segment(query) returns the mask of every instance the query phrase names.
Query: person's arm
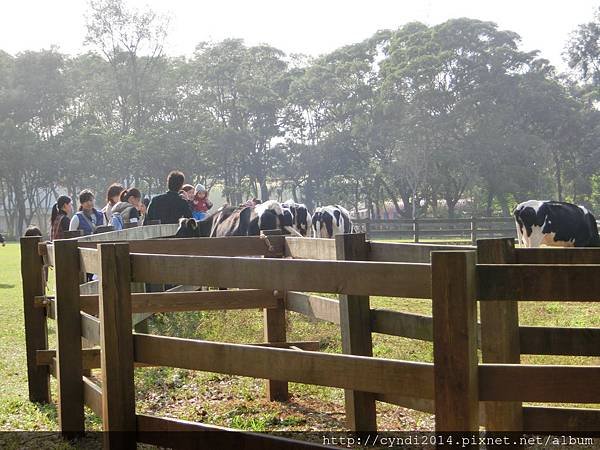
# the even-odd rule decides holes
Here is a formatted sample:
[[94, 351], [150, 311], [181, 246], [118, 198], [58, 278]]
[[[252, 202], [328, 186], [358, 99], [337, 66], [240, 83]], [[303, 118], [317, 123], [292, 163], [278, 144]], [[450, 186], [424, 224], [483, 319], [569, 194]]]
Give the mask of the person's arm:
[[156, 204], [156, 200], [152, 199], [149, 204], [147, 210], [146, 219], [145, 217], [145, 222], [148, 221], [153, 220], [157, 220], [159, 219], [156, 212], [157, 207]]
[[181, 205], [181, 213], [180, 217], [190, 218], [194, 215], [192, 215], [192, 211], [188, 202], [183, 199], [182, 198], [180, 203]]
[[213, 207], [213, 203], [207, 198], [206, 200], [207, 210], [212, 208]]
[[132, 208], [129, 215], [129, 222], [133, 223], [137, 223], [139, 221], [140, 215], [140, 214], [136, 207], [132, 207]]
[[79, 217], [76, 215], [74, 215], [71, 220], [69, 226], [69, 231], [75, 231], [79, 229]]
[[[96, 216], [97, 224], [96, 222], [95, 227], [102, 226], [106, 223], [108, 225], [110, 225], [110, 220], [106, 218], [104, 214], [94, 209], [94, 214], [92, 215]], [[112, 211], [111, 214], [112, 216]]]

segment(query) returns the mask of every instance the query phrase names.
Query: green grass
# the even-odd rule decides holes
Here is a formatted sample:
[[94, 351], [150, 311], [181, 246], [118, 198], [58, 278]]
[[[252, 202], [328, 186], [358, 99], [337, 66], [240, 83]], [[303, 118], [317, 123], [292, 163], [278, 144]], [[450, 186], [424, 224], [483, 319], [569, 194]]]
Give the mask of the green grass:
[[20, 264], [19, 245], [10, 242], [6, 247], [0, 247], [0, 324], [0, 390], [0, 430], [56, 430], [56, 411], [53, 406], [32, 404], [28, 400], [22, 300], [22, 288], [20, 276]]
[[[178, 418], [256, 431], [273, 430], [294, 431], [312, 429], [345, 429], [343, 409], [343, 390], [295, 383], [290, 383], [291, 401], [287, 403], [269, 402], [265, 400], [263, 380], [169, 368], [136, 368], [136, 399], [138, 412]], [[58, 430], [57, 414], [55, 405], [38, 405], [28, 402], [21, 286], [18, 245], [10, 244], [0, 250], [0, 396], [0, 430]], [[158, 314], [151, 323], [149, 331], [159, 334], [217, 341], [249, 343], [263, 341], [262, 311], [257, 310]], [[600, 303], [525, 302], [520, 304], [521, 325], [600, 327]], [[309, 319], [291, 311], [288, 316], [288, 340], [319, 340], [321, 352], [341, 352], [339, 326]], [[432, 361], [432, 343], [373, 333], [373, 352], [375, 356], [415, 361]], [[391, 405], [378, 403], [379, 422], [382, 429], [430, 429], [433, 423], [431, 415], [408, 410]], [[370, 300], [373, 307], [431, 315], [431, 301], [376, 297]], [[521, 357], [523, 363], [600, 365], [600, 357], [525, 356]], [[90, 430], [100, 430], [100, 420], [87, 410], [86, 427]], [[50, 347], [54, 345], [54, 322], [50, 321], [49, 335]], [[52, 391], [55, 400], [56, 386], [53, 382]]]
[[[56, 383], [52, 380], [51, 389], [54, 403], [42, 405], [30, 402], [28, 398], [27, 376], [22, 298], [22, 288], [20, 272], [20, 259], [19, 244], [9, 243], [4, 247], [0, 247], [0, 325], [0, 387], [0, 431], [44, 431], [55, 432], [59, 430], [56, 403]], [[77, 448], [97, 448], [97, 436], [85, 439], [72, 445], [61, 440], [56, 433], [33, 435], [4, 435], [0, 446], [7, 449], [34, 448], [72, 449]], [[101, 421], [90, 411], [86, 409], [86, 429], [91, 430], [101, 430]], [[53, 323], [49, 325], [49, 346], [53, 348], [55, 339]]]

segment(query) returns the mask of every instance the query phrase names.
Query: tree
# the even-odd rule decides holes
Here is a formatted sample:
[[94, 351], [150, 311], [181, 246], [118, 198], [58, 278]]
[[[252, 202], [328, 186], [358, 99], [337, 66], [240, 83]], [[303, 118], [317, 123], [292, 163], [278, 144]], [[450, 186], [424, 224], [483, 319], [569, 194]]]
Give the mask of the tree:
[[288, 87], [284, 79], [287, 67], [281, 51], [266, 45], [246, 47], [242, 40], [229, 39], [216, 44], [202, 43], [197, 46], [194, 58], [191, 62], [191, 71], [187, 89], [187, 102], [194, 104], [197, 110], [210, 117], [214, 142], [219, 142], [222, 154], [212, 156], [219, 159], [226, 191], [230, 196], [230, 201], [241, 202], [243, 192], [238, 188], [243, 185], [246, 191], [266, 199], [269, 195], [268, 181], [272, 173], [273, 160], [271, 152], [275, 139], [282, 135], [280, 122]]
[[[408, 119], [399, 129], [399, 139], [412, 138], [426, 143], [429, 148], [427, 154], [413, 146], [418, 155], [434, 162], [429, 176], [437, 178], [437, 184], [431, 183], [446, 201], [450, 217], [454, 216], [454, 207], [469, 186], [476, 182], [475, 166], [482, 168], [479, 174], [485, 178], [494, 174], [482, 169], [487, 163], [481, 157], [488, 153], [482, 148], [470, 148], [469, 143], [490, 144], [495, 136], [504, 136], [504, 145], [493, 145], [493, 152], [505, 152], [508, 137], [502, 130], [514, 129], [510, 124], [512, 110], [506, 101], [521, 74], [530, 70], [535, 65], [535, 53], [520, 52], [517, 47], [519, 37], [515, 33], [498, 30], [496, 24], [469, 19], [454, 19], [433, 27], [417, 23], [407, 24], [395, 33], [387, 50], [388, 58], [382, 62], [383, 92], [389, 104], [397, 103], [406, 105]], [[490, 196], [503, 195], [489, 179]], [[507, 115], [503, 118], [498, 116], [499, 111]], [[421, 131], [413, 132], [418, 125]]]
[[133, 130], [139, 131], [143, 129], [150, 114], [147, 95], [153, 90], [146, 85], [152, 82], [153, 71], [163, 55], [164, 43], [167, 33], [169, 19], [159, 15], [150, 9], [139, 11], [128, 8], [123, 0], [89, 0], [90, 11], [87, 21], [87, 34], [84, 42], [105, 57], [112, 69], [113, 79], [120, 118], [120, 130], [122, 135], [126, 135]]

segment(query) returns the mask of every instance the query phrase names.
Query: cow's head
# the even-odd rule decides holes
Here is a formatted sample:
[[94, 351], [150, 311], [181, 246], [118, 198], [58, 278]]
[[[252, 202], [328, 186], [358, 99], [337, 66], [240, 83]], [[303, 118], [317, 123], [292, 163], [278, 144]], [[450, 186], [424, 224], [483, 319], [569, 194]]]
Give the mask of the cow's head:
[[179, 222], [179, 226], [175, 235], [176, 238], [208, 237], [210, 236], [213, 220], [213, 216], [211, 215], [200, 221], [196, 221], [195, 219], [191, 218], [181, 218]]
[[335, 218], [332, 212], [325, 208], [321, 207], [316, 209], [313, 215], [312, 220], [312, 225], [314, 229], [315, 233], [315, 237], [320, 238], [331, 238], [334, 236], [334, 232], [333, 227]]
[[288, 208], [284, 208], [280, 203], [273, 200], [269, 200], [256, 206], [254, 209], [258, 219], [258, 226], [259, 230], [268, 230], [281, 229], [286, 234], [290, 234], [293, 236], [301, 237], [300, 233], [293, 228], [293, 217], [291, 212]]
[[176, 238], [185, 238], [200, 237], [199, 228], [195, 219], [191, 218], [181, 218], [179, 221], [179, 226], [175, 235]]
[[513, 212], [518, 227], [523, 235], [529, 237], [532, 233], [533, 227], [545, 227], [547, 217], [550, 212], [547, 201], [529, 200], [518, 205]]
[[303, 204], [296, 203], [291, 200], [289, 200], [282, 204], [284, 211], [284, 215], [288, 209], [292, 220], [292, 225], [294, 229], [304, 237], [306, 237], [311, 229], [312, 225], [311, 217], [306, 206]]

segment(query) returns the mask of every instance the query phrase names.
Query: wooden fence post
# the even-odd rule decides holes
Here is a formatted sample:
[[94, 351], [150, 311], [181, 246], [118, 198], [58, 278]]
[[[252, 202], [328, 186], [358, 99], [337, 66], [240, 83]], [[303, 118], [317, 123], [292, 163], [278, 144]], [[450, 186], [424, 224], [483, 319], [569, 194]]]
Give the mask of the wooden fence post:
[[46, 312], [44, 308], [35, 308], [34, 303], [35, 297], [44, 295], [45, 291], [42, 257], [38, 253], [38, 243], [42, 241], [40, 237], [22, 237], [20, 241], [22, 285], [23, 289], [25, 336], [27, 365], [29, 400], [33, 402], [50, 403], [50, 383], [48, 365], [36, 365], [36, 350], [48, 349], [48, 341]]
[[[286, 342], [286, 311], [284, 305], [284, 298], [278, 299], [279, 308], [265, 308], [263, 314], [265, 342]], [[288, 384], [286, 381], [271, 380], [266, 380], [266, 387], [267, 399], [270, 401], [286, 401], [289, 399]]]
[[417, 218], [413, 218], [413, 239], [415, 243], [418, 243], [420, 238], [419, 235], [419, 222]]
[[117, 243], [115, 244], [101, 244], [97, 245], [101, 266], [99, 277], [99, 308], [101, 351], [102, 395], [102, 414], [105, 448], [136, 448], [135, 432], [136, 428], [134, 374], [131, 292], [131, 268], [128, 243]]
[[479, 432], [478, 370], [477, 337], [476, 270], [476, 253], [472, 251], [459, 251], [439, 252], [435, 251], [431, 253], [432, 265], [432, 299], [434, 350], [435, 418], [436, 432]]
[[[347, 354], [365, 356], [372, 356], [372, 341], [370, 323], [370, 303], [369, 296], [339, 295], [340, 324], [342, 343], [342, 353]], [[349, 390], [345, 390], [345, 408], [348, 427], [354, 431], [375, 431], [377, 427], [375, 396], [371, 393]], [[363, 232], [359, 234], [345, 234], [335, 236], [336, 246], [336, 260], [367, 260], [370, 248]]]
[[[481, 343], [482, 359], [484, 363], [497, 363], [520, 364], [520, 352], [518, 306], [518, 301], [486, 301], [480, 303], [481, 333]], [[522, 402], [485, 402], [485, 426], [488, 431], [521, 431], [523, 426], [522, 407]], [[501, 238], [499, 239], [486, 239], [477, 241], [478, 264], [508, 264], [515, 263], [515, 255], [514, 238]]]
[[65, 437], [70, 438], [83, 434], [84, 430], [84, 405], [82, 371], [81, 316], [80, 309], [79, 278], [80, 257], [77, 242], [68, 240], [54, 240], [55, 256], [56, 302], [57, 365], [56, 375], [57, 377], [59, 404], [59, 420], [61, 431]]
[[[267, 308], [263, 309], [264, 338], [266, 342], [272, 343], [275, 342], [286, 342], [286, 312], [284, 304], [285, 293], [281, 293], [281, 297], [278, 301], [279, 305], [278, 308]], [[277, 380], [266, 380], [266, 392], [268, 401], [287, 401], [289, 397], [288, 382]], [[267, 230], [262, 233], [267, 236], [282, 236], [282, 230]], [[280, 257], [280, 255], [271, 255], [268, 257]]]
[[471, 217], [470, 225], [471, 231], [471, 242], [475, 245], [477, 241], [477, 220], [475, 217]]

